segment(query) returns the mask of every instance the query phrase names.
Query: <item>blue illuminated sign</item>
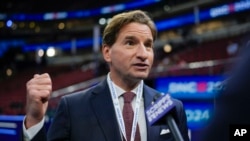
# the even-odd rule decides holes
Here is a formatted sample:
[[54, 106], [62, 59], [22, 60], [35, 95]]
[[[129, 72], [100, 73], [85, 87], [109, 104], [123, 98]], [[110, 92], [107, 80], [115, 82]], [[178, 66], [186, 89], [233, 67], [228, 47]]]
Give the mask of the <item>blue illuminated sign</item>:
[[233, 4], [229, 4], [223, 5], [219, 7], [217, 7], [211, 8], [209, 12], [210, 12], [210, 15], [212, 18], [225, 15], [230, 15], [228, 14], [233, 13], [246, 10], [249, 9], [250, 9], [250, 1], [239, 1], [241, 2], [237, 2]]
[[[162, 0], [144, 0], [142, 1], [134, 1], [129, 3], [125, 3], [114, 5], [99, 8], [95, 9], [76, 11], [69, 11], [53, 12], [38, 14], [23, 14], [25, 13], [8, 15], [4, 13], [0, 13], [0, 20], [5, 20], [8, 18], [12, 20], [19, 21], [37, 21], [48, 20], [69, 19], [85, 18], [87, 17], [100, 15], [104, 14], [108, 14], [112, 13], [131, 9], [135, 9], [141, 7], [150, 5], [156, 3], [160, 2]], [[243, 0], [234, 3], [222, 5], [223, 6], [214, 7], [210, 9], [202, 11], [199, 12], [200, 17], [200, 20], [210, 19], [216, 17], [226, 15], [237, 12], [248, 10], [250, 9], [250, 1], [248, 0]], [[178, 26], [195, 22], [195, 14], [191, 13], [187, 15], [183, 15], [180, 17], [178, 17], [168, 20], [161, 21], [156, 23], [157, 26], [159, 30], [167, 29], [171, 27], [178, 27]], [[205, 17], [203, 16], [206, 15]]]
[[[21, 139], [22, 127], [24, 116], [25, 115], [0, 115], [0, 140], [3, 141], [17, 141]], [[46, 117], [45, 120], [45, 126], [47, 129], [51, 121], [50, 119]]]
[[162, 0], [142, 0], [138, 1], [135, 1], [127, 3], [123, 3], [109, 6], [93, 9], [76, 11], [69, 11], [53, 12], [34, 14], [27, 14], [21, 13], [9, 15], [1, 13], [0, 14], [0, 20], [6, 20], [6, 18], [10, 18], [11, 20], [20, 21], [37, 21], [50, 20], [69, 19], [73, 19], [82, 18], [91, 17], [104, 14], [108, 14], [116, 12], [123, 11], [131, 9], [135, 9], [141, 7], [147, 6], [152, 4], [160, 2]]
[[224, 79], [224, 77], [220, 76], [185, 76], [181, 77], [171, 77], [157, 78], [155, 84], [155, 88], [159, 91], [163, 93], [168, 93], [173, 97], [183, 99], [210, 99], [214, 97], [216, 93], [216, 89], [221, 83]]
[[0, 127], [0, 136], [1, 134], [12, 135], [16, 135], [16, 130], [10, 129], [1, 129]]
[[[4, 20], [23, 21], [36, 21], [51, 20], [66, 19], [75, 18], [73, 19], [88, 17], [92, 16], [105, 14], [124, 10], [133, 9], [140, 7], [149, 5], [155, 3], [160, 2], [160, 0], [146, 0], [142, 1], [135, 1], [131, 3], [126, 3], [110, 6], [95, 9], [79, 11], [72, 11], [56, 12], [40, 14], [16, 14], [8, 15], [4, 13], [0, 13], [0, 20]], [[250, 0], [244, 0], [233, 3], [215, 7], [205, 10], [199, 10], [198, 17], [192, 13], [190, 13], [172, 18], [159, 21], [155, 22], [156, 26], [159, 31], [168, 30], [168, 29], [177, 28], [185, 25], [194, 24], [197, 18], [201, 21], [207, 20], [225, 15], [229, 15], [229, 14], [243, 11], [250, 10]], [[63, 49], [69, 49], [71, 42], [67, 41], [64, 43], [46, 43], [43, 45], [38, 44], [32, 45], [23, 45], [27, 43], [24, 40], [20, 43], [16, 44], [16, 46], [24, 46], [24, 51], [33, 51], [38, 49], [36, 48], [40, 48], [44, 49], [48, 48], [48, 45], [62, 46]], [[87, 39], [84, 41], [85, 39], [79, 43], [77, 43], [77, 48], [78, 46], [85, 47], [90, 47], [92, 44], [91, 40]], [[7, 41], [0, 41], [0, 57], [5, 53], [7, 45], [1, 47], [1, 44], [7, 44]], [[9, 42], [17, 42], [15, 39]]]
[[[44, 50], [48, 49], [48, 47], [52, 46], [56, 47], [60, 47], [60, 48], [65, 50], [69, 49], [68, 50], [72, 48], [72, 42], [68, 41], [63, 42], [49, 43], [47, 43], [30, 45], [24, 45], [23, 50], [26, 52], [31, 51], [35, 51], [39, 48], [40, 49], [44, 49]], [[77, 39], [75, 42], [77, 48], [86, 48], [91, 46], [93, 42], [93, 39], [91, 38], [86, 38], [84, 39]]]
[[207, 126], [213, 117], [214, 109], [213, 104], [209, 103], [187, 103], [189, 104], [184, 103], [185, 111], [187, 117], [188, 127], [188, 128], [192, 130], [193, 129], [200, 129], [205, 127], [203, 126]]
[[[215, 7], [208, 9], [199, 11], [198, 18], [201, 21], [203, 21], [211, 19], [222, 16], [229, 15], [232, 13], [240, 12], [241, 11], [245, 11], [250, 9], [250, 1], [248, 0], [242, 0], [244, 1], [239, 1], [234, 3], [222, 5], [222, 6]], [[191, 13], [187, 14], [175, 17], [171, 19], [166, 19], [161, 21], [157, 21], [156, 24], [157, 27], [159, 31], [166, 30], [179, 27], [183, 25], [187, 25], [194, 24], [196, 20], [195, 19], [197, 18], [195, 14]]]
[[19, 140], [20, 138], [21, 129], [22, 125], [22, 120], [23, 122], [24, 116], [22, 115], [12, 115], [14, 116], [6, 115], [0, 115], [0, 140], [6, 140], [10, 141]]

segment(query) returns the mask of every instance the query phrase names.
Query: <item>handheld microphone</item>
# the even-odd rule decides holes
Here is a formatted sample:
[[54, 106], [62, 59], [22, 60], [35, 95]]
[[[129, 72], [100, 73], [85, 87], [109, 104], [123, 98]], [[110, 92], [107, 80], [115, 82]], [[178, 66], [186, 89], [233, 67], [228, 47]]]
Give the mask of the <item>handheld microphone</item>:
[[174, 102], [168, 94], [166, 94], [156, 100], [156, 102], [146, 109], [146, 113], [148, 121], [151, 126], [154, 125], [167, 124], [169, 127], [176, 141], [184, 141], [182, 136], [176, 123], [171, 113], [171, 111], [175, 108], [175, 104]]

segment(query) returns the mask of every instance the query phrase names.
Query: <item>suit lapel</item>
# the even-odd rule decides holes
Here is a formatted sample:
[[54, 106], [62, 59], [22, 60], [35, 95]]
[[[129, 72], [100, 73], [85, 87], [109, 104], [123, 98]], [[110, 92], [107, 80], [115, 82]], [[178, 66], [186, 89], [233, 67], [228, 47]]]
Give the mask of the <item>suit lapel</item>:
[[91, 104], [94, 112], [96, 116], [100, 126], [104, 134], [107, 141], [117, 141], [121, 140], [120, 132], [119, 127], [117, 122], [112, 100], [107, 82], [106, 81], [106, 80], [102, 82], [94, 89], [93, 94], [91, 98]]
[[[155, 100], [155, 98], [160, 94], [156, 91], [144, 85], [144, 89], [143, 90], [145, 111], [146, 111], [146, 110]], [[147, 131], [147, 140], [149, 141], [153, 141], [157, 140], [158, 136], [159, 138], [160, 132], [160, 127], [158, 126], [151, 126], [148, 122], [147, 118], [146, 116]], [[146, 115], [146, 113], [144, 114]]]
[[[90, 100], [94, 112], [96, 116], [100, 126], [104, 134], [105, 138], [106, 141], [122, 141], [119, 127], [117, 122], [115, 113], [111, 96], [110, 95], [110, 91], [106, 80], [102, 82], [95, 88], [94, 88], [92, 96]], [[144, 99], [144, 103], [145, 109], [151, 105], [154, 100], [154, 98], [160, 94], [156, 91], [144, 85], [143, 91]], [[150, 141], [157, 140], [160, 134], [160, 127], [158, 126], [150, 126], [146, 117], [147, 131], [147, 140]]]

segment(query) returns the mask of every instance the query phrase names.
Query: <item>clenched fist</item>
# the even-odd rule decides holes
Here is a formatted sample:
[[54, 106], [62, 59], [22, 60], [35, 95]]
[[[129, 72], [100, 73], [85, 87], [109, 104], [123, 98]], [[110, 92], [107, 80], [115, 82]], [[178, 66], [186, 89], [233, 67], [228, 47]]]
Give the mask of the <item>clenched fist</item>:
[[40, 74], [35, 74], [33, 78], [28, 81], [26, 85], [27, 93], [27, 97], [26, 95], [27, 100], [26, 105], [26, 116], [25, 125], [27, 129], [32, 126], [36, 124], [42, 120], [46, 112], [48, 105], [48, 101], [52, 91], [52, 82], [50, 77], [48, 73], [46, 73], [39, 75]]

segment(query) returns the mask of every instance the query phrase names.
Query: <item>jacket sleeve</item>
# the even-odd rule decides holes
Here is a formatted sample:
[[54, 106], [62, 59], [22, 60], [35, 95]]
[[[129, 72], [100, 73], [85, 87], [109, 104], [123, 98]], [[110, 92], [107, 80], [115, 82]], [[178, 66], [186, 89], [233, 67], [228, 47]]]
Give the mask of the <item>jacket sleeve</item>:
[[23, 124], [21, 129], [22, 129], [20, 133], [20, 141], [46, 141], [46, 123], [44, 121], [45, 118], [44, 117], [42, 121], [41, 121], [35, 125], [33, 125], [30, 129], [26, 130], [25, 127], [24, 123], [26, 119], [26, 117], [23, 121]]
[[65, 98], [62, 98], [59, 103], [59, 105], [55, 114], [54, 118], [52, 120], [50, 127], [48, 131], [48, 141], [52, 141], [59, 140], [57, 141], [65, 140], [63, 141], [69, 140], [70, 128], [69, 110], [67, 104], [67, 102]]
[[41, 129], [34, 137], [31, 141], [46, 141], [46, 130], [44, 125]]

